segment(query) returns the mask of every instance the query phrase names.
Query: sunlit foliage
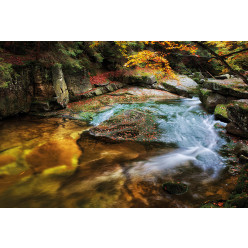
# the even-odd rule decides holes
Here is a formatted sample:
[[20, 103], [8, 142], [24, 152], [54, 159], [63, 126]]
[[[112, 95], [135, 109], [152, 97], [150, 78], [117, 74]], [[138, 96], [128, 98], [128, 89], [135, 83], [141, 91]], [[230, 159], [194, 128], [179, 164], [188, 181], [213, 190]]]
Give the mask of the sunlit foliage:
[[147, 46], [148, 50], [143, 50], [135, 54], [128, 56], [128, 60], [125, 66], [127, 67], [136, 66], [140, 66], [155, 69], [157, 70], [157, 77], [160, 78], [164, 77], [171, 78], [177, 78], [174, 72], [170, 66], [168, 59], [166, 58], [172, 51], [188, 52], [194, 55], [197, 49], [193, 44], [187, 43], [189, 44], [184, 43], [180, 43], [168, 41], [144, 41], [143, 43]]

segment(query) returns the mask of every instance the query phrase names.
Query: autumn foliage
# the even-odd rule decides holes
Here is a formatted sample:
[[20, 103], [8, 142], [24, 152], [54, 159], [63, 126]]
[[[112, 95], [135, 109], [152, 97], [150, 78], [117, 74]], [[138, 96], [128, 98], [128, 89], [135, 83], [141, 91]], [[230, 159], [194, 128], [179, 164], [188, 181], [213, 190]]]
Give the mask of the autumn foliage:
[[[175, 42], [165, 41], [145, 41], [144, 43], [151, 49], [149, 50], [144, 50], [132, 55], [128, 56], [128, 60], [126, 64], [125, 65], [126, 67], [137, 66], [143, 66], [147, 68], [155, 69], [157, 72], [156, 71], [157, 78], [161, 78], [165, 77], [170, 78], [176, 78], [176, 76], [169, 63], [168, 59], [166, 57], [171, 53], [169, 52], [177, 51], [181, 51], [188, 52], [194, 54], [195, 54], [196, 50], [196, 47], [192, 45], [188, 44], [180, 44]], [[158, 51], [154, 51], [154, 48], [158, 49], [156, 50]]]

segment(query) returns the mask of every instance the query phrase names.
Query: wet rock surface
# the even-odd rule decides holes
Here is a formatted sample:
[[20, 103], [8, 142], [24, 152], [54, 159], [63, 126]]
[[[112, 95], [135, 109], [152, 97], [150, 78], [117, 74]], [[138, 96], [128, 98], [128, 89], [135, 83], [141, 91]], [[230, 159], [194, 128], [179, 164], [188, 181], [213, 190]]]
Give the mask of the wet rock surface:
[[[116, 92], [110, 93], [117, 103], [123, 100], [131, 102], [135, 99], [138, 103], [133, 105], [125, 104], [105, 106], [104, 96], [96, 96], [94, 101], [84, 100], [82, 106], [78, 104], [79, 112], [74, 111], [73, 116], [77, 114], [79, 119], [84, 112], [80, 112], [82, 107], [86, 109], [96, 101], [102, 102], [104, 109], [90, 117], [94, 120], [103, 111], [107, 116], [111, 112], [113, 116], [104, 121], [100, 121], [95, 127], [90, 127], [80, 119], [76, 120], [65, 116], [69, 110], [60, 111], [61, 118], [32, 118], [16, 122], [15, 120], [4, 123], [1, 127], [2, 135], [1, 153], [0, 161], [2, 165], [0, 169], [0, 207], [7, 207], [144, 207], [190, 207], [199, 206], [203, 199], [213, 199], [220, 195], [227, 195], [230, 190], [231, 186], [226, 186], [226, 181], [201, 183], [208, 178], [207, 171], [203, 171], [192, 164], [195, 160], [188, 156], [188, 150], [180, 157], [184, 161], [174, 162], [180, 166], [171, 169], [169, 161], [174, 160], [171, 154], [176, 150], [175, 146], [169, 147], [156, 141], [154, 134], [154, 119], [156, 112], [165, 125], [171, 123], [171, 132], [176, 129], [176, 133], [181, 132], [179, 138], [192, 129], [193, 122], [182, 121], [187, 111], [191, 111], [195, 118], [205, 118], [200, 109], [194, 105], [196, 101], [188, 100], [177, 101], [179, 97], [165, 91], [152, 90], [154, 98], [171, 99], [168, 103], [148, 102], [144, 94], [149, 95], [149, 89], [135, 89], [127, 91], [123, 89]], [[165, 182], [184, 182], [184, 178], [191, 187], [187, 194], [175, 195], [166, 193], [161, 186]], [[183, 129], [175, 126], [178, 120], [186, 125]], [[202, 130], [199, 130], [197, 138], [201, 136]], [[118, 110], [118, 105], [126, 111]], [[111, 99], [110, 95], [106, 95], [107, 100]], [[97, 103], [94, 110], [99, 110]], [[135, 105], [135, 109], [128, 108]], [[90, 130], [95, 132], [90, 135]], [[5, 137], [8, 132], [8, 139]], [[9, 157], [10, 153], [14, 157]]]
[[198, 90], [198, 86], [196, 82], [190, 78], [186, 76], [179, 75], [178, 78], [178, 80], [167, 80], [162, 82], [162, 84], [165, 88], [167, 90], [172, 93], [173, 93], [186, 97], [191, 97], [196, 94], [197, 90]]
[[158, 134], [156, 122], [150, 113], [139, 110], [127, 110], [117, 115], [112, 117], [108, 120], [95, 127], [94, 127], [89, 130], [89, 134], [100, 138], [105, 137], [118, 141], [122, 140], [143, 141], [149, 141], [153, 139], [157, 139]]

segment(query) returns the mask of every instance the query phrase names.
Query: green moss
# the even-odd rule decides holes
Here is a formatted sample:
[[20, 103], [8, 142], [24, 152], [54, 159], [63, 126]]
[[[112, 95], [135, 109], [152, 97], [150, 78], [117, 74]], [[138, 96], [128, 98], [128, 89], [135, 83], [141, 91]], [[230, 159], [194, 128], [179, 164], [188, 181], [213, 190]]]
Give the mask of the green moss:
[[209, 96], [211, 92], [210, 90], [204, 89], [200, 89], [200, 94], [205, 97]]
[[222, 104], [218, 104], [215, 109], [214, 113], [215, 115], [219, 115], [227, 119], [228, 119], [227, 111], [226, 106], [228, 105]]
[[97, 113], [91, 112], [82, 112], [79, 114], [81, 119], [85, 121], [89, 122], [93, 119], [96, 114]]

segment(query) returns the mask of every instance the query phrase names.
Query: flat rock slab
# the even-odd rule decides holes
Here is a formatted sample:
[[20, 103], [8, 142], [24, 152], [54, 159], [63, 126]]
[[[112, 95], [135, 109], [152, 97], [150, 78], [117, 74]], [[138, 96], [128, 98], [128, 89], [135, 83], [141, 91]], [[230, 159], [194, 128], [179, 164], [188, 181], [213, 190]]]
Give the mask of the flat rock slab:
[[218, 80], [214, 79], [210, 79], [207, 81], [203, 83], [202, 87], [213, 91], [226, 96], [232, 96], [238, 98], [243, 98], [247, 99], [248, 97], [248, 85], [247, 85], [240, 79], [234, 78], [232, 79]]
[[193, 95], [197, 90], [198, 89], [198, 85], [195, 81], [190, 78], [186, 76], [179, 75], [178, 78], [178, 80], [167, 80], [162, 82], [162, 84], [166, 90], [170, 91], [169, 92], [177, 94], [182, 96], [189, 97]]
[[115, 96], [126, 94], [137, 96], [144, 96], [159, 97], [167, 99], [176, 99], [181, 98], [180, 96], [169, 92], [164, 90], [150, 89], [143, 88], [137, 87], [128, 87], [130, 88], [122, 89], [118, 90], [111, 94], [112, 95], [117, 95]]
[[157, 125], [151, 113], [138, 110], [127, 110], [117, 115], [113, 116], [108, 120], [105, 121], [99, 125], [90, 129], [89, 134], [100, 139], [105, 140], [106, 138], [115, 141], [156, 141], [159, 134], [157, 130]]

